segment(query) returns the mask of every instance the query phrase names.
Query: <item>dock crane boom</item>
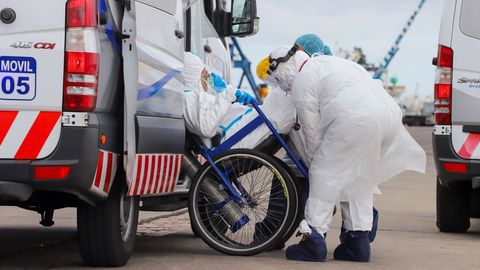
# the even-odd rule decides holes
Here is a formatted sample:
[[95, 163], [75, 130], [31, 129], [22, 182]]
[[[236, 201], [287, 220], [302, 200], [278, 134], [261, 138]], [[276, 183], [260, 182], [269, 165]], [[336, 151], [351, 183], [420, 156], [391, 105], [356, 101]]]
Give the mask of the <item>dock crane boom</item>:
[[399, 35], [396, 39], [395, 42], [388, 52], [382, 63], [377, 69], [374, 74], [374, 79], [380, 79], [383, 74], [386, 70], [393, 59], [399, 50], [399, 46], [401, 42], [413, 23], [418, 14], [424, 5], [426, 1], [427, 0], [421, 0], [417, 8], [411, 16]]
[[241, 88], [244, 78], [247, 78], [249, 84], [258, 99], [257, 83], [256, 85], [255, 79], [251, 71], [251, 63], [242, 50], [238, 41], [235, 37], [232, 37], [229, 45], [230, 49], [230, 56], [235, 68], [241, 68], [243, 71], [240, 81], [237, 88]]

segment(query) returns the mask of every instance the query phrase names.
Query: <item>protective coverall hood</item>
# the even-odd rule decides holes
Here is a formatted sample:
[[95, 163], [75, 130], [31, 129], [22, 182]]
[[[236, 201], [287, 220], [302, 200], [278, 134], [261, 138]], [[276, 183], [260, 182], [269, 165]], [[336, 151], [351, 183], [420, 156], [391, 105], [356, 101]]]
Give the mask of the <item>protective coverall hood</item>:
[[[273, 84], [277, 86], [286, 92], [291, 91], [293, 83], [297, 74], [298, 74], [302, 66], [309, 58], [308, 54], [302, 51], [298, 51], [286, 62], [280, 63], [276, 70], [269, 76], [268, 81]], [[281, 47], [272, 52], [270, 58], [275, 59], [280, 58], [284, 56], [289, 52], [290, 48], [288, 47]]]
[[201, 79], [201, 75], [202, 71], [206, 68], [202, 60], [196, 55], [192, 53], [187, 52], [184, 56], [184, 66], [182, 74], [183, 74], [184, 83], [187, 88], [190, 88], [197, 87]]

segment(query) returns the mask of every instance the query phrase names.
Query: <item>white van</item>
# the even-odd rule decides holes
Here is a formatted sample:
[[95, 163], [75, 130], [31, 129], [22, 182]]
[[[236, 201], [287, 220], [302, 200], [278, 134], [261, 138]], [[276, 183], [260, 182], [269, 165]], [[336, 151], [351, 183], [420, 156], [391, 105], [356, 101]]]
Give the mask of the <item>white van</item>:
[[438, 175], [437, 182], [437, 227], [443, 232], [465, 232], [469, 229], [471, 217], [480, 218], [480, 73], [480, 26], [478, 14], [480, 14], [480, 0], [448, 0], [442, 16], [438, 54], [433, 63], [437, 66], [435, 88], [435, 117], [436, 123], [433, 136], [433, 142], [434, 156]]
[[180, 73], [184, 51], [192, 51], [201, 56], [209, 68], [230, 79], [230, 56], [225, 37], [255, 34], [258, 25], [255, 0], [49, 0], [40, 1], [22, 0], [1, 0], [0, 5], [0, 205], [16, 206], [39, 212], [43, 226], [52, 226], [54, 210], [65, 207], [78, 207], [77, 218], [81, 254], [86, 264], [93, 266], [118, 266], [126, 264], [133, 250], [139, 210], [169, 211], [187, 207], [189, 183], [180, 171], [185, 145], [185, 129], [182, 117], [183, 86]]

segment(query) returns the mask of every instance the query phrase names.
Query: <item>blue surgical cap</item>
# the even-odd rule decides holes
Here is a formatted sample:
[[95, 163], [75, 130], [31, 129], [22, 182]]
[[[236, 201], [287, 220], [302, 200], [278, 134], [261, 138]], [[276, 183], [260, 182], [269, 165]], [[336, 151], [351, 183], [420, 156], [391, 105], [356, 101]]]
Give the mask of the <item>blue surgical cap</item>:
[[327, 45], [326, 44], [323, 51], [323, 55], [325, 55], [332, 56], [333, 54], [330, 47]]
[[307, 34], [300, 36], [295, 42], [295, 44], [300, 45], [305, 51], [309, 56], [313, 56], [316, 52], [317, 53], [324, 55], [333, 55], [331, 51], [330, 47], [325, 44], [320, 37], [314, 34]]

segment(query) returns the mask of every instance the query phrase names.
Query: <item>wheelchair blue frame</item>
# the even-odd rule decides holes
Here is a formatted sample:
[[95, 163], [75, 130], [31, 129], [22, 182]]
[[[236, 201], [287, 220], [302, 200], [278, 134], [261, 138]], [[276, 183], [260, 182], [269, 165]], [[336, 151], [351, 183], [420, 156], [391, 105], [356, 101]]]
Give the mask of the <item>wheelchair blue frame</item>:
[[[257, 128], [263, 124], [266, 124], [276, 139], [303, 175], [308, 184], [308, 171], [305, 165], [300, 161], [289, 147], [280, 134], [276, 130], [260, 108], [256, 100], [252, 100], [251, 104], [259, 115], [252, 121], [237, 132], [224, 142], [217, 147], [210, 149], [203, 144], [199, 145], [202, 155], [211, 166], [220, 179], [227, 192], [228, 192], [233, 200], [240, 205], [245, 205], [249, 203], [249, 195], [245, 192], [241, 192], [245, 194], [239, 194], [228, 177], [215, 163], [213, 159], [220, 154], [227, 151]], [[238, 183], [234, 183], [240, 190], [245, 189]]]

